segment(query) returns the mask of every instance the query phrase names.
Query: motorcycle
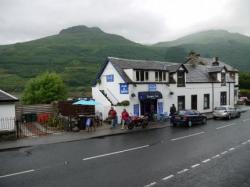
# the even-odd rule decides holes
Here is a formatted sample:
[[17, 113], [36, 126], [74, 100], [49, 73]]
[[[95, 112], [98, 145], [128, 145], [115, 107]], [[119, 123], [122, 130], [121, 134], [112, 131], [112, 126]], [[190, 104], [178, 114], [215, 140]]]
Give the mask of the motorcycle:
[[131, 130], [135, 127], [139, 127], [146, 128], [148, 125], [148, 120], [149, 122], [148, 117], [149, 116], [134, 116], [130, 117], [130, 119], [127, 123], [128, 129]]

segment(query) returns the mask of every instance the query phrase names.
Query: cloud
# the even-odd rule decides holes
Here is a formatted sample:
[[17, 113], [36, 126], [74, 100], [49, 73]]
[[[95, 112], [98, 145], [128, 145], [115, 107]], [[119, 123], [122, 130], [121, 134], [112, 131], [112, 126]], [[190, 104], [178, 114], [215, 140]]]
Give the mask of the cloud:
[[246, 0], [191, 0], [187, 1], [179, 0], [106, 0], [73, 0], [71, 1], [65, 0], [0, 0], [0, 44], [4, 44], [25, 41], [39, 38], [55, 34], [61, 30], [71, 26], [79, 25], [96, 26], [107, 32], [121, 35], [133, 41], [144, 43], [152, 43], [158, 41], [172, 40], [183, 35], [202, 30], [213, 29], [226, 29], [230, 31], [250, 34], [250, 22], [248, 21], [249, 15], [248, 7], [250, 7], [250, 1]]

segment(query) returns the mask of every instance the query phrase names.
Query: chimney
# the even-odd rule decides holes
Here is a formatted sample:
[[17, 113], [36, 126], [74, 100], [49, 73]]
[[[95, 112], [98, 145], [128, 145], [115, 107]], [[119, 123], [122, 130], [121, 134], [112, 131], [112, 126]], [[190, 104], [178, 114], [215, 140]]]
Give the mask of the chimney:
[[214, 59], [216, 60], [211, 64], [214, 66], [219, 66], [219, 57], [215, 57]]

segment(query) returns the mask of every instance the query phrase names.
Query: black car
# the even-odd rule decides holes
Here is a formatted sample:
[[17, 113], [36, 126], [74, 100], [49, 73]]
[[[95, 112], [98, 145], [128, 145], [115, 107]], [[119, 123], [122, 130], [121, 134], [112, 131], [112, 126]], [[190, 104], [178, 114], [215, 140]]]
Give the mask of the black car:
[[172, 116], [171, 121], [173, 125], [173, 126], [180, 125], [185, 125], [189, 127], [190, 127], [194, 124], [206, 124], [207, 120], [207, 117], [199, 112], [194, 110], [182, 110], [178, 111]]

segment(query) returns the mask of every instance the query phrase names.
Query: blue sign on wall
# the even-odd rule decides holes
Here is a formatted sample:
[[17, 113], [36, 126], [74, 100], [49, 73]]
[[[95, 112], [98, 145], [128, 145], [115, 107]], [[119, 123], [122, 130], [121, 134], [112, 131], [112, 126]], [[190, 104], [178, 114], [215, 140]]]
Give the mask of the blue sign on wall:
[[120, 94], [128, 94], [129, 92], [129, 87], [127, 83], [120, 83]]
[[163, 102], [158, 102], [158, 114], [162, 114], [163, 112]]
[[114, 75], [112, 74], [108, 75], [106, 75], [106, 81], [109, 82], [114, 82]]
[[133, 107], [134, 113], [135, 116], [139, 116], [139, 104], [135, 104]]
[[156, 84], [149, 84], [148, 86], [148, 90], [151, 91], [156, 91]]

